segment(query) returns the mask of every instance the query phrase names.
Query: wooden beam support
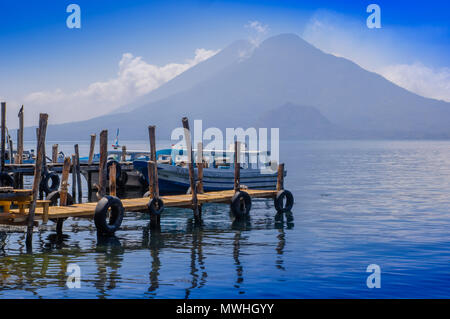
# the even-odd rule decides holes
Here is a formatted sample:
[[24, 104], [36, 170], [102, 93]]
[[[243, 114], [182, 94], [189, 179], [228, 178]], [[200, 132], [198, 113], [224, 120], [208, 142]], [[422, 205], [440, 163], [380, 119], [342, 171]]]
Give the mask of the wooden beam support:
[[283, 190], [284, 188], [284, 163], [280, 163], [278, 166], [277, 177], [277, 188], [276, 186], [277, 191]]
[[18, 164], [22, 164], [23, 162], [23, 147], [24, 147], [23, 143], [24, 137], [23, 133], [24, 129], [24, 117], [23, 104], [18, 114], [19, 122], [19, 126], [17, 140], [17, 146], [18, 160]]
[[61, 183], [60, 188], [60, 206], [66, 206], [67, 202], [68, 184], [68, 179], [70, 171], [71, 161], [70, 157], [65, 157], [64, 162], [62, 173]]
[[74, 146], [75, 156], [76, 164], [75, 162], [76, 174], [77, 185], [78, 199], [78, 203], [81, 203], [82, 201], [82, 188], [81, 173], [79, 152], [79, 148], [78, 144], [75, 144]]
[[29, 212], [28, 217], [27, 226], [26, 247], [30, 250], [32, 246], [32, 239], [34, 220], [36, 206], [36, 202], [38, 195], [39, 187], [43, 166], [44, 155], [43, 151], [45, 147], [45, 141], [48, 118], [48, 115], [41, 112], [39, 122], [39, 131], [37, 147], [36, 163], [35, 168], [33, 185], [32, 194], [32, 200], [30, 204]]
[[234, 191], [236, 192], [240, 191], [240, 156], [241, 146], [240, 148], [241, 143], [237, 141], [235, 141], [234, 150]]
[[3, 172], [5, 168], [5, 152], [6, 152], [5, 148], [6, 136], [6, 104], [5, 102], [1, 102], [1, 138], [0, 163], [1, 171]]
[[100, 150], [99, 173], [99, 185], [98, 183], [99, 188], [97, 193], [97, 197], [99, 200], [103, 197], [104, 197], [106, 193], [107, 173], [107, 158], [108, 132], [107, 130], [103, 130], [100, 134]]
[[95, 144], [96, 138], [96, 134], [91, 134], [90, 145], [90, 149], [89, 153], [88, 164], [91, 165], [93, 161], [94, 153]]
[[114, 162], [109, 168], [109, 192], [111, 196], [116, 196], [116, 165]]
[[185, 140], [187, 148], [188, 161], [189, 175], [190, 185], [192, 197], [192, 205], [194, 216], [196, 222], [200, 222], [201, 218], [199, 209], [198, 204], [197, 192], [195, 180], [195, 174], [193, 162], [193, 157], [191, 137], [190, 131], [189, 124], [187, 117], [183, 117], [182, 122], [184, 130]]
[[57, 163], [58, 153], [58, 144], [53, 144], [52, 149], [52, 163]]
[[126, 161], [127, 150], [126, 145], [123, 145], [122, 148], [121, 161], [124, 162]]
[[[151, 160], [154, 164], [153, 166], [152, 164], [153, 170], [152, 176], [153, 178], [153, 192], [149, 193], [154, 195], [157, 199], [159, 197], [159, 193], [158, 172], [157, 168], [156, 147], [156, 127], [154, 126], [149, 126], [148, 129], [149, 133], [150, 147], [150, 162]], [[151, 182], [149, 179], [149, 189], [150, 187]]]
[[203, 182], [203, 170], [204, 166], [203, 153], [203, 146], [202, 142], [199, 142], [197, 146], [197, 170], [198, 174], [197, 191], [198, 193], [202, 194], [204, 193]]

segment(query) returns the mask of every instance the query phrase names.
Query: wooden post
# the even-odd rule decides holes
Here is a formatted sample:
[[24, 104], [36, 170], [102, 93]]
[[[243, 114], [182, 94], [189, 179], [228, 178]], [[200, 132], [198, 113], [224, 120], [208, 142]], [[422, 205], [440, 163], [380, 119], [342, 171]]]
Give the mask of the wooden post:
[[65, 157], [64, 162], [62, 173], [61, 183], [60, 188], [60, 206], [66, 206], [67, 202], [68, 184], [68, 179], [70, 171], [71, 161], [70, 157]]
[[149, 162], [148, 160], [148, 168], [149, 186], [149, 191], [150, 197], [154, 198], [155, 197], [155, 193], [154, 180], [155, 180], [154, 175], [155, 170], [154, 167], [154, 162], [150, 160]]
[[0, 161], [1, 171], [3, 172], [5, 168], [5, 150], [6, 130], [6, 104], [5, 102], [1, 102], [1, 152], [0, 157], [1, 157]]
[[240, 191], [240, 142], [236, 141], [235, 140], [234, 155], [234, 191], [236, 192]]
[[126, 145], [123, 145], [122, 148], [121, 161], [124, 162], [126, 161]]
[[75, 164], [76, 170], [77, 187], [78, 195], [78, 203], [81, 203], [82, 201], [82, 189], [81, 176], [81, 172], [79, 156], [79, 148], [78, 144], [75, 144], [74, 146], [75, 154], [76, 166]]
[[104, 197], [106, 193], [107, 171], [106, 172], [107, 166], [107, 150], [108, 136], [108, 132], [107, 130], [103, 130], [100, 134], [100, 154], [99, 171], [98, 176], [99, 174], [99, 185], [98, 183], [99, 188], [98, 190], [97, 197], [99, 200], [103, 197]]
[[111, 196], [116, 196], [116, 165], [114, 162], [111, 166], [110, 164], [109, 173], [109, 192]]
[[72, 154], [72, 166], [71, 170], [72, 174], [72, 197], [74, 202], [75, 202], [76, 196], [77, 181], [76, 178], [76, 158], [75, 154]]
[[93, 161], [94, 153], [95, 144], [96, 138], [96, 134], [91, 134], [90, 144], [90, 148], [88, 161], [88, 165], [91, 165]]
[[156, 127], [154, 126], [149, 126], [148, 128], [149, 132], [150, 146], [150, 161], [154, 162], [153, 169], [153, 183], [154, 187], [153, 191], [156, 197], [159, 197], [159, 192], [158, 173], [157, 168], [156, 147]]
[[8, 142], [9, 148], [9, 156], [10, 164], [11, 164], [15, 163], [13, 153], [13, 142], [8, 132], [8, 138], [9, 144]]
[[22, 164], [23, 162], [23, 141], [24, 119], [23, 104], [18, 114], [19, 120], [19, 126], [17, 140], [17, 150], [19, 162], [17, 163]]
[[52, 163], [57, 163], [58, 153], [58, 144], [53, 144], [52, 149]]
[[[60, 206], [65, 206], [67, 205], [68, 183], [68, 179], [70, 172], [71, 165], [71, 161], [70, 157], [65, 157], [64, 162], [62, 173], [61, 183], [60, 190]], [[58, 218], [56, 222], [56, 231], [58, 235], [62, 235], [63, 223], [64, 219], [62, 218]]]
[[195, 173], [193, 164], [193, 160], [192, 147], [190, 131], [189, 127], [189, 123], [187, 117], [182, 117], [182, 121], [187, 149], [188, 159], [188, 163], [190, 184], [192, 197], [192, 206], [194, 214], [195, 221], [198, 222], [201, 220], [200, 212], [198, 207], [197, 192], [195, 181]]
[[34, 222], [34, 218], [36, 206], [36, 202], [38, 194], [40, 181], [41, 181], [41, 175], [43, 167], [42, 165], [44, 157], [43, 151], [45, 144], [46, 131], [47, 127], [48, 115], [41, 113], [39, 123], [39, 133], [37, 145], [37, 151], [32, 192], [32, 200], [30, 204], [28, 217], [26, 243], [27, 248], [31, 250], [32, 244], [32, 238]]
[[284, 188], [284, 163], [280, 163], [278, 166], [277, 179], [277, 191], [283, 190]]
[[198, 193], [204, 193], [203, 184], [203, 170], [204, 166], [203, 155], [203, 146], [202, 142], [199, 142], [197, 148], [197, 161], [198, 181], [198, 190], [197, 188]]

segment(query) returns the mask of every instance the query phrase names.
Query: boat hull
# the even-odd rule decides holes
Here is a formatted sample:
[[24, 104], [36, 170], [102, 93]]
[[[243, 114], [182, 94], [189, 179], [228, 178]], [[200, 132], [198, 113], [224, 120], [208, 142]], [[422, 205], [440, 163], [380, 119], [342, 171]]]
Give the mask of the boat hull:
[[[184, 193], [189, 189], [190, 185], [188, 168], [164, 164], [158, 164], [158, 181], [159, 189], [161, 194]], [[232, 169], [211, 169], [206, 168], [203, 172], [203, 187], [205, 191], [216, 191], [233, 189], [234, 185], [234, 173]], [[277, 174], [272, 172], [263, 173], [258, 169], [241, 169], [240, 174], [240, 184], [252, 189], [275, 189], [277, 181]], [[146, 167], [146, 162], [135, 161], [134, 164], [135, 169], [141, 172], [148, 181], [148, 175]], [[197, 175], [197, 168], [195, 172]]]

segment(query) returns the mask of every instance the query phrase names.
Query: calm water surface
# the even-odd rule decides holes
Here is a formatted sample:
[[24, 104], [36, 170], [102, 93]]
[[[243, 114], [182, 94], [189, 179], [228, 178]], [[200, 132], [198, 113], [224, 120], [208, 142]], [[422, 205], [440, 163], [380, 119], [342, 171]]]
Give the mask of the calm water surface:
[[[273, 202], [264, 200], [254, 201], [249, 223], [233, 223], [226, 205], [204, 205], [204, 224], [199, 227], [193, 224], [191, 211], [183, 209], [166, 209], [161, 220], [161, 232], [148, 231], [149, 218], [146, 214], [128, 213], [115, 237], [106, 240], [98, 238], [92, 220], [70, 219], [64, 222], [64, 240], [57, 240], [52, 222], [35, 232], [32, 255], [25, 252], [23, 229], [0, 234], [0, 298], [410, 298], [450, 298], [450, 142], [415, 141], [318, 141], [314, 142], [284, 142], [281, 146], [281, 157], [288, 171], [285, 187], [296, 196], [292, 219], [276, 220]], [[67, 277], [66, 271], [68, 263], [77, 263], [81, 268], [81, 289], [70, 289], [65, 286]], [[381, 268], [381, 289], [368, 289], [366, 285], [368, 264], [378, 264]], [[148, 147], [146, 142], [126, 142], [128, 149]], [[73, 152], [73, 144], [58, 142], [67, 155]], [[80, 145], [82, 156], [88, 153], [88, 143]]]

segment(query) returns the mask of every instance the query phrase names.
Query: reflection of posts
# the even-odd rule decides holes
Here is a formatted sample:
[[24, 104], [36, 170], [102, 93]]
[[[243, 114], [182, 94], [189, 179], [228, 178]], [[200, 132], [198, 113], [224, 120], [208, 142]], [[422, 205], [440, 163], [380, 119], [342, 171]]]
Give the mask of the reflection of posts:
[[[240, 251], [240, 247], [241, 233], [242, 232], [238, 231], [235, 234], [233, 244], [233, 256], [236, 267], [236, 275], [237, 273], [236, 284], [233, 286], [238, 289], [241, 288], [241, 285], [244, 280], [243, 273], [243, 267], [239, 259]], [[243, 294], [245, 292], [241, 290], [240, 289], [239, 294]]]
[[279, 234], [277, 235], [278, 243], [276, 249], [277, 254], [276, 267], [277, 268], [284, 271], [285, 270], [284, 266], [284, 262], [283, 258], [285, 243], [286, 243], [285, 238], [285, 232], [283, 227], [278, 229]]
[[[150, 234], [150, 244], [149, 242], [150, 249], [150, 253], [152, 258], [150, 275], [149, 273], [150, 286], [147, 290], [154, 296], [156, 296], [156, 291], [159, 287], [159, 271], [161, 266], [161, 262], [159, 256], [160, 250], [163, 246], [163, 239], [159, 230], [153, 228]], [[144, 235], [148, 234], [148, 231], [145, 232]]]
[[[95, 258], [97, 267], [97, 277], [93, 284], [97, 289], [99, 293], [98, 298], [103, 299], [107, 296], [106, 292], [115, 288], [118, 281], [120, 282], [121, 278], [118, 271], [121, 267], [121, 263], [123, 260], [123, 252], [124, 250], [118, 238], [114, 236], [97, 236], [97, 246], [96, 251], [100, 254]], [[109, 275], [107, 268], [110, 268]]]
[[[188, 299], [190, 295], [192, 289], [197, 288], [202, 288], [206, 283], [207, 274], [204, 261], [203, 250], [203, 231], [202, 227], [197, 224], [192, 228], [192, 223], [188, 223], [188, 232], [192, 232], [191, 260], [190, 267], [190, 274], [192, 278], [190, 287], [186, 289], [185, 294], [185, 299]], [[198, 268], [200, 268], [201, 272], [200, 279], [198, 273]], [[197, 264], [199, 265], [197, 269]]]

